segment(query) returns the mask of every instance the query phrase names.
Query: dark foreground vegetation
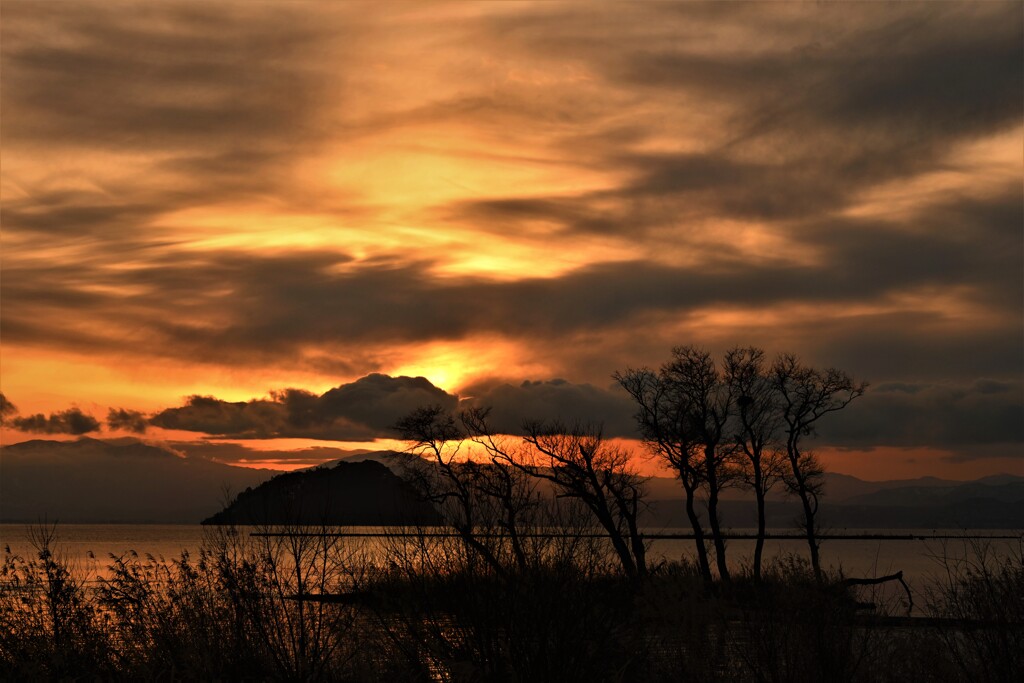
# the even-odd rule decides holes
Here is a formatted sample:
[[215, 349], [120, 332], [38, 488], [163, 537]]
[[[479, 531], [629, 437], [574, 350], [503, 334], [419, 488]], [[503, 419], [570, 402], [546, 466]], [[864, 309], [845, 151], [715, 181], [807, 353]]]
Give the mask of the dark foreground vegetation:
[[285, 529], [283, 535], [251, 536], [229, 527], [212, 528], [200, 553], [170, 561], [133, 555], [109, 558], [105, 579], [86, 583], [86, 573], [61, 559], [53, 527], [33, 529], [34, 556], [20, 557], [7, 552], [0, 576], [0, 670], [3, 680], [581, 681], [1016, 681], [1024, 664], [1024, 556], [998, 558], [979, 545], [968, 562], [947, 562], [946, 573], [923, 592], [923, 616], [906, 620], [906, 605], [897, 592], [885, 600], [875, 586], [854, 586], [835, 573], [818, 582], [808, 563], [797, 557], [766, 564], [757, 583], [749, 572], [734, 572], [731, 581], [707, 583], [696, 566], [684, 562], [655, 564], [643, 578], [627, 577], [602, 538], [532, 536], [522, 539], [523, 564], [501, 554], [499, 572], [458, 536], [405, 535], [371, 542], [337, 537], [328, 529]]
[[[849, 406], [866, 388], [836, 369], [816, 370], [785, 354], [770, 365], [759, 348], [733, 349], [720, 364], [698, 348], [680, 346], [659, 370], [637, 369], [614, 375], [636, 404], [639, 433], [650, 454], [674, 470], [683, 489], [695, 560], [669, 563], [651, 558], [642, 523], [648, 484], [633, 468], [633, 454], [603, 439], [600, 427], [539, 421], [498, 428], [485, 407], [452, 413], [438, 406], [417, 409], [395, 425], [415, 456], [402, 461], [400, 488], [426, 509], [438, 525], [375, 539], [341, 537], [328, 526], [266, 529], [256, 536], [238, 532], [230, 515], [213, 527], [200, 553], [168, 562], [155, 558], [114, 557], [105, 577], [93, 585], [58, 556], [52, 527], [34, 530], [34, 557], [6, 555], [0, 576], [0, 672], [8, 680], [179, 680], [592, 682], [597, 681], [1016, 681], [1024, 665], [1024, 553], [998, 558], [979, 545], [969, 563], [946, 562], [946, 575], [923, 593], [923, 616], [908, 618], [910, 593], [886, 592], [890, 583], [844, 577], [821, 565], [818, 511], [824, 473], [807, 441], [824, 417]], [[765, 560], [766, 494], [778, 485], [800, 506], [797, 525], [809, 559]], [[743, 570], [728, 561], [720, 494], [730, 486], [751, 492], [758, 510], [755, 552]], [[312, 496], [290, 475], [282, 500], [255, 490], [239, 497], [230, 512], [270, 510], [286, 499], [329, 519], [349, 502], [331, 483], [341, 468], [314, 473], [314, 486], [337, 496]]]

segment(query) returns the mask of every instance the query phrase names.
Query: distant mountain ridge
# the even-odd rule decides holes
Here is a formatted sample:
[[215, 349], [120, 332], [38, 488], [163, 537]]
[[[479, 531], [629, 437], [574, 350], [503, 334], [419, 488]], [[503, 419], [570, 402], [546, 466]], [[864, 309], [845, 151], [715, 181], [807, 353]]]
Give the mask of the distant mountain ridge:
[[[971, 482], [953, 482], [934, 478], [885, 482], [865, 482], [846, 475], [827, 474], [819, 515], [822, 527], [843, 528], [1024, 529], [1024, 477], [998, 475]], [[734, 528], [747, 528], [756, 525], [756, 512], [753, 501], [730, 498], [720, 503], [725, 525]], [[651, 501], [648, 523], [657, 526], [683, 526], [687, 525], [680, 500], [670, 498]], [[766, 506], [768, 526], [778, 528], [791, 527], [800, 513], [799, 504], [776, 495]], [[836, 496], [831, 487], [838, 479], [840, 492]]]
[[167, 448], [133, 439], [110, 441], [82, 438], [75, 441], [32, 440], [0, 448], [0, 521], [33, 523], [43, 519], [68, 523], [196, 523], [223, 504], [226, 491], [238, 491], [257, 484], [273, 475], [274, 471], [234, 467], [195, 457], [185, 457]]
[[[131, 439], [102, 440], [85, 437], [75, 441], [33, 440], [0, 448], [0, 522], [34, 522], [43, 518], [68, 523], [198, 523], [225, 507], [225, 492], [235, 493], [258, 486], [281, 472], [231, 466], [194, 455], [186, 455], [168, 446]], [[837, 473], [827, 473], [822, 508], [823, 522], [835, 527], [1024, 528], [1024, 477], [1011, 474], [992, 475], [969, 483], [928, 477], [906, 480], [872, 482]], [[678, 482], [667, 476], [650, 480], [651, 523], [657, 526], [686, 526], [681, 503], [684, 494]], [[727, 525], [733, 528], [750, 526], [752, 503], [747, 493], [728, 489], [723, 499]], [[353, 453], [326, 465], [333, 470], [337, 463], [378, 462], [397, 473], [410, 454], [391, 451]], [[776, 489], [768, 508], [776, 523], [787, 528], [797, 514], [793, 502]]]
[[968, 502], [972, 500], [983, 499], [995, 500], [1003, 502], [1024, 504], [1024, 479], [1018, 481], [996, 484], [985, 483], [978, 481], [952, 485], [920, 486], [906, 486], [882, 489], [874, 492], [852, 497], [842, 501], [847, 505], [937, 505]]

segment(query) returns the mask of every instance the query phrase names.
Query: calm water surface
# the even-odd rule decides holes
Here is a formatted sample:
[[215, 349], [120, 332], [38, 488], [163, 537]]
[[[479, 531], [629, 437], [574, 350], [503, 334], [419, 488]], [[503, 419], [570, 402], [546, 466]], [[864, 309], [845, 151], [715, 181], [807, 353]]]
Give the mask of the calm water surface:
[[[57, 527], [56, 551], [91, 578], [105, 575], [111, 557], [135, 553], [142, 557], [151, 556], [167, 560], [178, 559], [184, 550], [196, 556], [209, 529], [198, 525], [67, 524]], [[944, 573], [942, 557], [958, 561], [971, 556], [973, 541], [966, 539], [938, 540], [833, 540], [824, 541], [821, 552], [823, 565], [842, 569], [847, 576], [868, 577], [888, 575], [902, 570], [909, 583], [918, 587]], [[1004, 556], [1011, 552], [1020, 552], [1024, 531], [900, 530], [871, 530], [866, 533], [890, 533], [900, 535], [924, 535], [939, 534], [979, 536], [1016, 535], [1014, 539], [982, 539], [996, 554]], [[13, 553], [28, 556], [32, 554], [27, 524], [0, 524], [0, 546], [9, 546]], [[654, 540], [650, 552], [652, 563], [665, 559], [674, 560], [692, 556], [693, 540]], [[806, 545], [800, 540], [767, 540], [765, 546], [765, 562], [791, 554], [806, 556]], [[749, 561], [754, 549], [754, 540], [732, 540], [728, 543], [731, 564], [738, 566]], [[687, 533], [687, 529], [662, 529], [657, 533]], [[373, 532], [374, 528], [348, 528], [347, 531]], [[862, 530], [837, 530], [832, 533], [858, 533]], [[366, 543], [360, 539], [350, 539], [354, 543]], [[781, 534], [793, 530], [775, 530]], [[734, 530], [738, 533], [752, 530]]]

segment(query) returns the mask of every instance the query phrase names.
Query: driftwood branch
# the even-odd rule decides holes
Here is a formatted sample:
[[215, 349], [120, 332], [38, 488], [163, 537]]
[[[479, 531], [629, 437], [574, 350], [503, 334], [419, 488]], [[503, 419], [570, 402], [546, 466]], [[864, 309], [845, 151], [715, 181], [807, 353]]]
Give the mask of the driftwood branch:
[[908, 615], [912, 612], [913, 606], [913, 599], [911, 591], [904, 579], [902, 570], [887, 576], [872, 578], [847, 578], [842, 581], [840, 585], [847, 586], [876, 585], [892, 581], [898, 581], [903, 587], [906, 593], [908, 606]]

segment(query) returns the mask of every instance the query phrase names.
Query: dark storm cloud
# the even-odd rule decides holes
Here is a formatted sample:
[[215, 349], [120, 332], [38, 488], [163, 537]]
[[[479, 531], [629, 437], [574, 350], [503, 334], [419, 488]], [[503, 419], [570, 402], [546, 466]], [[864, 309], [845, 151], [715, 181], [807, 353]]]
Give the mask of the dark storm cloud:
[[140, 411], [121, 408], [110, 408], [107, 417], [107, 427], [111, 430], [124, 430], [139, 434], [145, 433], [148, 425], [148, 421], [146, 415]]
[[[693, 270], [631, 262], [584, 267], [561, 278], [497, 282], [475, 278], [446, 281], [434, 280], [420, 264], [380, 263], [336, 271], [331, 255], [311, 254], [268, 257], [226, 254], [193, 258], [143, 272], [96, 273], [92, 284], [105, 281], [116, 287], [143, 288], [138, 294], [112, 294], [92, 288], [78, 289], [78, 283], [90, 281], [78, 265], [56, 266], [22, 274], [17, 267], [9, 269], [13, 305], [4, 305], [5, 331], [13, 340], [29, 342], [35, 338], [84, 345], [95, 335], [95, 330], [36, 328], [46, 323], [32, 319], [39, 308], [60, 309], [71, 303], [113, 323], [133, 320], [164, 352], [225, 362], [238, 353], [286, 354], [307, 343], [352, 342], [388, 343], [460, 338], [475, 332], [499, 332], [528, 337], [556, 336], [576, 330], [612, 327], [648, 311], [680, 311], [725, 302], [755, 304], [787, 299], [830, 300], [864, 295], [817, 269], [768, 268]], [[804, 291], [811, 280], [819, 285], [814, 290]], [[62, 283], [70, 289], [65, 298], [60, 291]]]
[[531, 221], [542, 223], [547, 228], [538, 234], [548, 239], [553, 236], [615, 235], [624, 237], [649, 235], [653, 230], [677, 226], [690, 221], [725, 216], [769, 221], [817, 216], [841, 208], [855, 188], [837, 180], [838, 170], [823, 167], [821, 163], [799, 163], [792, 166], [780, 163], [734, 161], [719, 153], [645, 154], [621, 155], [607, 160], [608, 167], [631, 170], [631, 178], [619, 186], [569, 197], [512, 197], [464, 201], [450, 207], [442, 214], [496, 232], [503, 232]]
[[831, 417], [822, 429], [829, 444], [854, 447], [891, 446], [929, 446], [968, 454], [973, 446], [982, 447], [985, 455], [992, 454], [991, 446], [1003, 446], [1003, 456], [1019, 458], [1024, 450], [1024, 385], [1019, 381], [1000, 381], [983, 379], [967, 385], [912, 383], [884, 383], [871, 388], [855, 405]]
[[1010, 320], [988, 325], [959, 324], [941, 313], [908, 310], [877, 314], [841, 315], [832, 318], [806, 319], [787, 324], [750, 324], [731, 331], [725, 344], [771, 338], [772, 348], [798, 350], [814, 362], [837, 366], [873, 383], [895, 378], [918, 380], [943, 380], [958, 383], [981, 377], [1015, 378], [1024, 375], [1024, 360], [1021, 356], [1022, 343], [1020, 322]]
[[512, 197], [461, 202], [455, 206], [447, 208], [445, 215], [458, 220], [465, 220], [493, 232], [504, 232], [511, 228], [520, 228], [528, 221], [543, 221], [548, 226], [538, 234], [547, 237], [556, 230], [568, 232], [583, 232], [620, 235], [634, 227], [625, 223], [618, 217], [591, 207], [591, 196], [571, 198], [546, 198]]
[[498, 381], [483, 381], [466, 387], [463, 392], [467, 397], [462, 406], [490, 407], [489, 422], [494, 430], [505, 434], [522, 435], [524, 422], [558, 420], [567, 425], [580, 424], [601, 427], [605, 437], [637, 438], [633, 415], [635, 410], [628, 396], [622, 391], [602, 389], [589, 384], [575, 384], [559, 378], [548, 381], [525, 381], [516, 385]]
[[437, 387], [424, 377], [391, 377], [381, 374], [371, 374], [354, 382], [334, 388], [321, 395], [315, 403], [305, 400], [294, 403], [286, 399], [293, 422], [300, 424], [305, 420], [317, 421], [335, 415], [342, 415], [376, 430], [389, 430], [399, 418], [424, 405], [439, 405], [450, 408], [455, 406], [457, 398]]
[[[273, 399], [231, 403], [208, 397], [191, 397], [185, 406], [165, 410], [150, 420], [155, 426], [192, 431], [225, 438], [300, 438], [366, 441], [397, 436], [392, 427], [398, 419], [421, 406], [439, 405], [451, 411], [469, 407], [490, 408], [489, 423], [496, 433], [522, 435], [524, 422], [537, 420], [600, 426], [606, 437], [636, 438], [633, 402], [620, 390], [558, 380], [512, 383], [487, 379], [466, 388], [462, 402], [420, 378], [371, 375], [318, 396], [297, 388], [275, 393]], [[986, 379], [963, 383], [881, 382], [846, 409], [820, 422], [816, 445], [843, 448], [924, 447], [945, 450], [957, 458], [986, 457], [1017, 457], [1024, 446], [1024, 386], [1017, 380]], [[295, 452], [259, 451], [232, 444], [181, 444], [188, 453], [224, 462], [289, 461], [314, 463], [346, 456], [348, 452], [327, 448], [303, 449]]]
[[826, 258], [837, 266], [864, 269], [851, 272], [851, 276], [865, 280], [894, 282], [904, 280], [920, 284], [977, 285], [1013, 297], [1023, 295], [1024, 291], [1007, 285], [1021, 272], [1024, 244], [1024, 188], [1017, 182], [988, 197], [954, 197], [935, 203], [924, 212], [906, 219], [901, 223], [836, 219], [794, 228], [804, 243], [817, 246], [826, 251]]
[[[471, 407], [490, 408], [490, 426], [502, 433], [520, 435], [527, 420], [559, 420], [568, 424], [579, 423], [602, 426], [605, 436], [635, 438], [632, 415], [634, 410], [627, 395], [614, 388], [602, 389], [589, 384], [575, 384], [559, 379], [547, 381], [527, 381], [514, 385], [498, 380], [484, 380], [467, 388], [464, 401], [436, 387], [424, 378], [400, 377], [372, 374], [319, 395], [300, 389], [289, 389], [273, 393], [271, 400], [253, 400], [246, 402], [227, 402], [211, 397], [192, 396], [183, 407], [166, 409], [153, 417], [149, 423], [159, 427], [199, 432], [223, 438], [304, 438], [354, 441], [397, 437], [393, 427], [400, 418], [421, 407], [438, 405], [450, 411]], [[202, 447], [203, 453], [216, 460], [244, 460], [270, 456], [244, 448], [214, 444]], [[340, 456], [328, 448], [294, 456], [304, 460], [323, 460]], [[195, 445], [187, 447], [189, 452], [198, 452]]]
[[17, 414], [19, 409], [10, 401], [6, 397], [1, 391], [0, 393], [0, 424], [4, 424], [7, 419]]
[[167, 429], [194, 431], [220, 436], [230, 436], [236, 438], [270, 438], [275, 436], [283, 429], [286, 415], [282, 405], [272, 401], [256, 400], [245, 402], [226, 402], [211, 396], [192, 395], [182, 407], [165, 409], [148, 420], [152, 425]]
[[342, 385], [319, 395], [300, 389], [289, 389], [274, 393], [271, 399], [258, 399], [245, 402], [227, 402], [208, 396], [191, 396], [183, 407], [165, 409], [150, 419], [150, 424], [163, 428], [200, 432], [215, 436], [235, 438], [281, 438], [285, 437], [348, 441], [362, 441], [394, 437], [393, 424], [418, 407], [434, 405], [455, 409], [458, 399], [433, 385], [423, 377], [391, 377], [379, 374], [371, 374], [354, 382]]
[[[1022, 10], [1018, 2], [979, 5], [947, 3], [926, 7], [910, 5], [900, 9], [853, 7], [816, 8], [790, 24], [787, 40], [726, 53], [702, 51], [689, 40], [664, 40], [651, 46], [634, 45], [632, 50], [595, 57], [612, 77], [629, 84], [700, 92], [736, 106], [747, 135], [784, 130], [793, 138], [807, 132], [792, 124], [809, 122], [823, 128], [861, 133], [872, 130], [890, 141], [942, 143], [945, 139], [976, 135], [1004, 125], [1015, 124], [1021, 108], [1022, 40]], [[774, 8], [763, 5], [764, 19], [771, 23]], [[751, 15], [737, 13], [741, 23], [746, 23]]]
[[9, 424], [19, 431], [52, 434], [64, 434], [81, 435], [100, 430], [100, 422], [92, 416], [82, 412], [79, 408], [71, 408], [66, 410], [52, 413], [48, 416], [41, 413], [10, 419]]
[[159, 204], [123, 203], [104, 193], [59, 191], [39, 194], [33, 197], [4, 201], [4, 216], [5, 226], [13, 230], [51, 235], [84, 236], [118, 235], [137, 226], [158, 215], [165, 208]]
[[[976, 451], [987, 457], [1019, 457], [1024, 444], [1024, 387], [1019, 380], [1007, 381], [984, 379], [968, 383], [884, 383], [869, 387], [867, 393], [844, 410], [821, 421], [817, 441], [819, 445], [844, 448], [901, 447], [926, 447], [947, 450], [957, 457], [968, 458]], [[491, 407], [490, 420], [492, 428], [501, 433], [521, 434], [524, 421], [557, 419], [570, 424], [577, 422], [602, 426], [606, 437], [637, 438], [634, 419], [635, 406], [625, 393], [615, 387], [604, 389], [587, 384], [574, 384], [561, 380], [527, 381], [517, 385], [500, 382], [485, 382], [467, 389], [463, 406]]]

